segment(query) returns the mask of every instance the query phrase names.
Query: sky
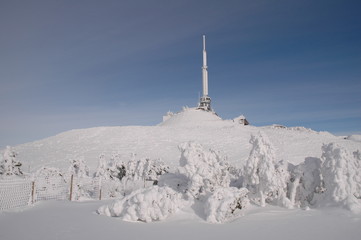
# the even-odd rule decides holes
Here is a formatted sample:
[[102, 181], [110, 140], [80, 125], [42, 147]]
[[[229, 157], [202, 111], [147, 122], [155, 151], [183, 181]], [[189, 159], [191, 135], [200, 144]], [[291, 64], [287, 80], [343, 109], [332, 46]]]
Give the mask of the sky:
[[178, 112], [183, 106], [196, 107], [202, 87], [202, 35], [206, 34], [208, 59], [209, 91], [213, 108], [222, 119], [231, 119], [243, 114], [253, 126], [277, 124], [288, 126], [303, 126], [318, 131], [328, 131], [336, 135], [361, 134], [361, 14], [361, 2], [350, 0], [198, 0], [101, 0], [38, 0], [0, 0], [0, 147], [20, 144], [52, 136], [67, 130], [102, 126], [155, 125], [161, 122], [164, 114], [169, 111]]

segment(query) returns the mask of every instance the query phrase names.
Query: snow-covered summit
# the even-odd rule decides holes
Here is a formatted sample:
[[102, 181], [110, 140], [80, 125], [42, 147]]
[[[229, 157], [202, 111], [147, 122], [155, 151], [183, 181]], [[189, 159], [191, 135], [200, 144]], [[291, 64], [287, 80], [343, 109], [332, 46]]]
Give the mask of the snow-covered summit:
[[216, 113], [209, 111], [205, 111], [201, 109], [193, 108], [182, 108], [184, 109], [180, 112], [175, 114], [170, 113], [164, 118], [163, 122], [158, 125], [161, 126], [184, 127], [210, 126], [218, 126], [223, 124], [227, 124], [227, 121], [222, 120]]
[[[180, 155], [178, 146], [187, 142], [201, 143], [207, 149], [212, 149], [220, 153], [220, 155], [226, 157], [232, 165], [241, 166], [248, 157], [252, 147], [250, 143], [251, 136], [261, 131], [270, 139], [275, 148], [275, 153], [278, 160], [284, 160], [295, 164], [303, 161], [308, 157], [321, 157], [321, 147], [326, 143], [334, 142], [353, 151], [361, 148], [360, 142], [356, 141], [357, 137], [346, 139], [340, 138], [326, 132], [316, 132], [300, 127], [281, 127], [267, 126], [263, 127], [245, 126], [234, 120], [224, 120], [215, 113], [194, 108], [184, 108], [181, 112], [174, 114], [169, 114], [163, 122], [156, 126], [128, 126], [100, 127], [67, 131], [45, 139], [20, 145], [13, 148], [18, 154], [17, 158], [23, 165], [24, 171], [32, 172], [43, 166], [56, 167], [67, 170], [69, 166], [69, 159], [80, 158], [84, 159], [90, 169], [95, 169], [98, 164], [100, 155], [105, 155], [108, 159], [115, 153], [126, 163], [134, 153], [139, 158], [161, 159], [171, 167], [177, 167]], [[0, 148], [0, 161], [3, 156], [4, 150]]]

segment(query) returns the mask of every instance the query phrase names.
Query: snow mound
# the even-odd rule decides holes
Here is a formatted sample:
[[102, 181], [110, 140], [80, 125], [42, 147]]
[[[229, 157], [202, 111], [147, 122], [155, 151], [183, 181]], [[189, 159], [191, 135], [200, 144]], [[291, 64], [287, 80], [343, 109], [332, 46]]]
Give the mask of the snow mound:
[[205, 204], [204, 208], [207, 222], [214, 223], [223, 223], [233, 219], [241, 215], [241, 210], [248, 206], [249, 202], [247, 196], [248, 190], [245, 188], [238, 189], [233, 187], [227, 188], [219, 187], [214, 191], [212, 195], [210, 195]]
[[104, 215], [111, 217], [119, 217], [125, 221], [137, 222], [135, 221], [147, 222], [158, 221], [163, 220], [169, 216], [177, 211], [183, 204], [182, 195], [176, 192], [172, 189], [168, 187], [162, 187], [154, 186], [149, 188], [136, 190], [129, 195], [120, 200], [114, 201], [111, 205], [107, 205], [103, 206], [98, 209], [98, 213]]
[[186, 127], [209, 126], [217, 125], [221, 124], [225, 124], [226, 121], [222, 120], [218, 115], [213, 112], [210, 112], [199, 109], [193, 108], [184, 108], [181, 112], [171, 115], [169, 115], [168, 119], [159, 124], [159, 126]]

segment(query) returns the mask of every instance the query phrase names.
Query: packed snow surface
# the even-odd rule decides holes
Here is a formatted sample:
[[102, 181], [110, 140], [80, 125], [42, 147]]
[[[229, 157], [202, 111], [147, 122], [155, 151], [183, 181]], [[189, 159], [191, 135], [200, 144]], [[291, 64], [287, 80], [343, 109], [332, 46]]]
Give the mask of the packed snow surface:
[[233, 239], [243, 239], [262, 240], [266, 239], [289, 240], [320, 240], [359, 239], [361, 232], [361, 218], [343, 210], [339, 209], [307, 210], [295, 209], [291, 210], [279, 207], [269, 206], [262, 208], [253, 207], [246, 210], [245, 216], [227, 224], [204, 224], [204, 220], [196, 215], [188, 208], [171, 217], [167, 221], [150, 223], [150, 224], [126, 222], [119, 219], [95, 214], [95, 210], [110, 201], [73, 202], [65, 201], [48, 201], [37, 204], [33, 207], [28, 207], [24, 209], [17, 209], [0, 213], [0, 239], [9, 240], [17, 240], [21, 239], [34, 240], [44, 239], [49, 240], [65, 240], [74, 239], [78, 240], [101, 239], [107, 240], [120, 239], [176, 240], [193, 239], [216, 240], [228, 238]]

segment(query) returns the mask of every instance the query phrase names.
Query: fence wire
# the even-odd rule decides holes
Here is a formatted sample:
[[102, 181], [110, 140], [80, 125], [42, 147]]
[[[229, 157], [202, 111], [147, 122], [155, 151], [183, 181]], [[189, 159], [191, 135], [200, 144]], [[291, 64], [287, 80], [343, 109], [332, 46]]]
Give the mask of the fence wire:
[[67, 184], [62, 176], [55, 176], [50, 177], [38, 177], [34, 183], [35, 189], [34, 202], [46, 200], [64, 200], [68, 198], [69, 190], [69, 184]]
[[68, 176], [48, 176], [46, 177], [40, 176], [35, 178], [35, 180], [29, 179], [0, 179], [0, 211], [13, 208], [29, 205], [39, 201], [54, 200], [68, 200], [75, 201], [92, 199], [97, 200], [121, 197], [124, 196], [134, 190], [148, 186], [149, 186], [154, 182], [142, 181], [136, 181], [132, 180], [126, 181], [102, 180], [99, 178], [84, 177], [80, 178]]
[[0, 183], [0, 210], [2, 210], [14, 208], [23, 206], [27, 206], [31, 201], [32, 186], [32, 182], [28, 180], [24, 179], [10, 179], [8, 180], [1, 180]]

